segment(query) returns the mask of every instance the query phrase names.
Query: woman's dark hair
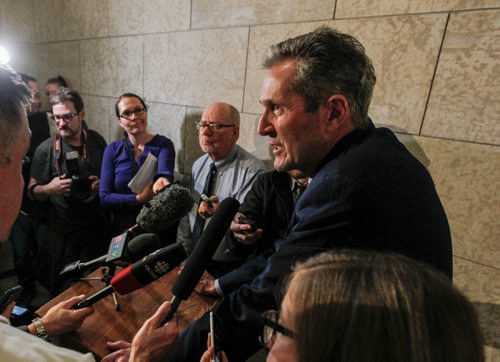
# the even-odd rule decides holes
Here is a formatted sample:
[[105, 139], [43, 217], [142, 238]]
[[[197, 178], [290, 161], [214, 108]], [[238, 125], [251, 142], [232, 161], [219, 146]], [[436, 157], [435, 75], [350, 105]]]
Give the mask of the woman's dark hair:
[[67, 83], [64, 78], [60, 75], [56, 75], [58, 76], [48, 79], [49, 80], [45, 83], [48, 84], [57, 84], [60, 86], [58, 87], [63, 87], [67, 88], [69, 87]]
[[300, 361], [328, 361], [345, 362], [350, 361], [461, 362], [484, 361], [483, 343], [475, 309], [465, 296], [453, 286], [447, 277], [430, 266], [402, 256], [363, 251], [336, 251], [318, 255], [297, 266], [292, 274], [287, 293], [295, 336]]
[[115, 103], [115, 111], [117, 118], [120, 118], [120, 115], [118, 105], [120, 101], [124, 98], [130, 97], [134, 97], [138, 99], [141, 103], [145, 110], [149, 109], [148, 108], [145, 102], [141, 97], [134, 93], [123, 93], [123, 94], [119, 96]]

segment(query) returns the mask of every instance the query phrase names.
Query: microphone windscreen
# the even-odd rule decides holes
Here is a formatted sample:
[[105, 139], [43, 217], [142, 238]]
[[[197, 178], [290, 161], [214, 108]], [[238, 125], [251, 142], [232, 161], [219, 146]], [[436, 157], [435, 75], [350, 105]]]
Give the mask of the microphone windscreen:
[[219, 205], [216, 211], [200, 237], [192, 253], [188, 259], [181, 273], [175, 283], [172, 289], [173, 294], [178, 298], [184, 300], [188, 299], [202, 275], [212, 257], [226, 233], [239, 207], [239, 203], [236, 199], [230, 198], [225, 198]]
[[113, 289], [120, 294], [126, 294], [141, 288], [158, 279], [179, 265], [186, 257], [185, 248], [180, 244], [176, 243], [155, 251], [122, 271], [113, 278], [110, 283]]
[[186, 214], [190, 211], [194, 203], [190, 190], [177, 184], [172, 184], [166, 187], [151, 200], [142, 207], [136, 219], [137, 224], [146, 232], [156, 232], [165, 229], [181, 219]]
[[155, 234], [151, 233], [145, 233], [137, 236], [130, 241], [127, 246], [127, 256], [134, 259], [140, 258], [151, 253], [160, 248], [161, 245], [159, 237]]

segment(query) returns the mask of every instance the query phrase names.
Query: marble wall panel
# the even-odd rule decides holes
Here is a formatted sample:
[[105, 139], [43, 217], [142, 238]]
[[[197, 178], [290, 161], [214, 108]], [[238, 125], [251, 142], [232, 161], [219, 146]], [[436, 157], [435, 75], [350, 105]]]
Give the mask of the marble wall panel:
[[[377, 76], [377, 82], [374, 92], [370, 114], [374, 120], [415, 134], [419, 132], [432, 79], [447, 15], [437, 15], [403, 16], [369, 19], [361, 19], [334, 21], [326, 23], [343, 32], [354, 35], [365, 46], [367, 54], [372, 60]], [[261, 26], [251, 29], [250, 38], [244, 112], [260, 113], [260, 106], [257, 102], [264, 73], [260, 68], [259, 64], [267, 46], [278, 41], [310, 31], [324, 23], [308, 23], [304, 24]]]
[[183, 128], [184, 130], [183, 134], [184, 134], [183, 146], [180, 150], [176, 150], [178, 153], [179, 167], [179, 171], [185, 175], [190, 175], [192, 166], [196, 159], [204, 154], [199, 145], [198, 136], [198, 130], [195, 128], [194, 123], [200, 120], [204, 108], [192, 107], [186, 107], [186, 115]]
[[27, 42], [31, 43], [35, 42], [34, 30], [33, 5], [32, 0], [2, 0], [0, 3], [0, 36], [4, 41], [15, 42]]
[[257, 133], [257, 129], [259, 121], [259, 115], [250, 114], [246, 113], [242, 113], [240, 123], [240, 137], [237, 143], [255, 156], [264, 161], [270, 166], [272, 165], [272, 154], [268, 142], [268, 138], [261, 136]]
[[500, 225], [498, 218], [500, 211], [500, 148], [493, 146], [474, 144], [470, 143], [401, 135], [400, 139], [405, 143], [412, 153], [424, 163], [431, 173], [439, 195], [447, 213], [452, 233], [454, 255], [500, 269], [500, 249], [497, 244], [500, 239]]
[[500, 299], [500, 270], [483, 266], [474, 262], [460, 258], [454, 258], [454, 283], [469, 299], [473, 303], [477, 310], [481, 328], [483, 334], [486, 350], [486, 361], [497, 361], [500, 356], [500, 305], [498, 302]]
[[109, 35], [122, 35], [152, 33], [158, 33], [179, 30], [185, 30], [189, 29], [190, 21], [190, 0], [108, 0]]
[[193, 0], [192, 19], [192, 28], [207, 28], [276, 23], [293, 22], [301, 21], [328, 20], [333, 18], [335, 0], [310, 0], [306, 1], [286, 0], [275, 1], [251, 0], [213, 0], [209, 1], [203, 0]]
[[215, 101], [224, 101], [234, 105], [237, 109], [241, 109], [242, 104], [248, 31], [246, 27], [225, 29], [182, 32], [148, 36], [144, 37], [145, 96], [151, 101], [203, 107]]
[[[39, 85], [42, 89], [48, 79], [60, 75], [65, 78], [71, 88], [81, 92], [80, 61], [80, 47], [78, 42], [67, 42], [40, 44], [36, 46], [36, 58], [37, 68], [36, 77], [39, 81]], [[50, 108], [44, 93], [43, 104], [44, 109]]]
[[490, 10], [459, 13], [451, 14], [449, 23], [444, 41], [423, 127], [422, 134], [479, 142], [495, 144], [500, 144], [500, 103], [498, 99], [500, 92], [500, 10]]
[[109, 96], [116, 97], [125, 92], [132, 92], [141, 95], [143, 88], [143, 37], [134, 37], [112, 38], [89, 40], [85, 40], [80, 42], [82, 85], [82, 91], [88, 94]]
[[176, 151], [176, 160], [175, 169], [179, 170], [179, 164], [183, 164], [182, 154], [179, 155], [179, 150], [181, 150], [183, 146], [184, 123], [186, 112], [186, 108], [182, 106], [176, 106], [151, 102], [148, 102], [149, 109], [148, 112], [148, 128], [151, 133], [163, 135], [170, 139], [173, 143]]
[[87, 124], [89, 128], [94, 130], [101, 134], [106, 140], [109, 144], [110, 138], [110, 123], [109, 104], [112, 100], [106, 97], [94, 96], [86, 94], [82, 94], [82, 98], [84, 102], [84, 107], [86, 115], [85, 118]]
[[42, 43], [52, 41], [57, 39], [56, 32], [59, 31], [59, 26], [54, 9], [53, 4], [54, 6], [53, 0], [37, 0], [33, 1], [34, 23], [35, 28], [36, 40], [38, 43]]
[[370, 16], [389, 15], [413, 13], [441, 12], [453, 10], [479, 9], [499, 6], [498, 0], [441, 0], [437, 1], [433, 0], [381, 0], [377, 1], [367, 0], [337, 0], [335, 18]]
[[64, 40], [103, 37], [108, 35], [107, 20], [107, 2], [100, 0], [87, 0], [83, 1], [77, 0], [53, 0], [52, 9], [53, 11], [52, 20], [56, 22], [55, 33], [55, 39], [50, 40]]

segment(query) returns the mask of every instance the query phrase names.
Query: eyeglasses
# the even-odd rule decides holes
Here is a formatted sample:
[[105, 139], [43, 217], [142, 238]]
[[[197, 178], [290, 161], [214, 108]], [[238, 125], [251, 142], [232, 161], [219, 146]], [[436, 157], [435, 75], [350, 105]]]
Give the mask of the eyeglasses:
[[51, 115], [51, 119], [55, 120], [56, 121], [61, 121], [68, 122], [72, 121], [75, 116], [78, 115], [78, 112], [74, 112], [76, 113], [71, 113], [59, 115]]
[[203, 122], [196, 122], [194, 123], [197, 130], [200, 130], [206, 127], [209, 127], [211, 131], [218, 131], [224, 128], [236, 127], [236, 125], [232, 124], [222, 124]]
[[147, 108], [139, 107], [132, 110], [126, 110], [121, 113], [120, 117], [130, 120], [131, 120], [134, 114], [136, 115], [134, 116], [140, 116], [144, 114], [147, 110]]
[[294, 332], [289, 329], [278, 323], [279, 317], [279, 312], [274, 310], [268, 310], [261, 315], [262, 320], [264, 325], [262, 331], [260, 338], [261, 344], [266, 347], [274, 340], [276, 336], [276, 331], [290, 338], [294, 339]]
[[57, 92], [57, 90], [50, 90], [52, 91], [47, 91], [45, 92], [46, 96], [48, 96], [55, 95]]

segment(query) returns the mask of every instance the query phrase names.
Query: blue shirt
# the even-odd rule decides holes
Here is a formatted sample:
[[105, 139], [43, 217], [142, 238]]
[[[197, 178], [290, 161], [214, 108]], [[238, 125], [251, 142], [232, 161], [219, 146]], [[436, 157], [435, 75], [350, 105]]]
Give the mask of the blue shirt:
[[136, 202], [136, 194], [127, 185], [136, 174], [136, 170], [142, 166], [146, 159], [148, 154], [151, 153], [158, 159], [157, 170], [157, 177], [162, 176], [168, 178], [172, 183], [174, 176], [175, 152], [173, 144], [171, 140], [161, 135], [155, 135], [152, 140], [144, 145], [144, 150], [136, 160], [138, 168], [135, 167], [134, 162], [128, 153], [124, 141], [128, 143], [131, 153], [134, 154], [134, 146], [128, 139], [123, 138], [112, 143], [107, 146], [104, 152], [100, 182], [100, 199], [103, 206], [112, 212], [112, 224], [116, 226], [121, 230], [127, 229], [135, 224], [135, 220], [142, 206]]

